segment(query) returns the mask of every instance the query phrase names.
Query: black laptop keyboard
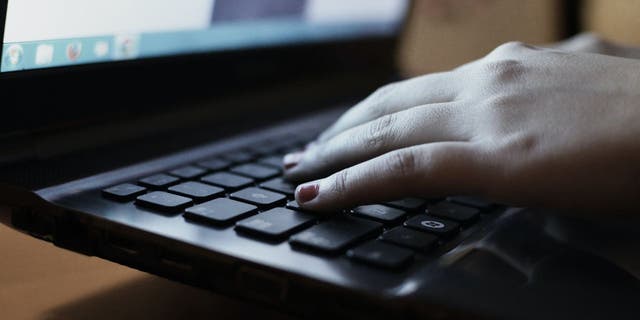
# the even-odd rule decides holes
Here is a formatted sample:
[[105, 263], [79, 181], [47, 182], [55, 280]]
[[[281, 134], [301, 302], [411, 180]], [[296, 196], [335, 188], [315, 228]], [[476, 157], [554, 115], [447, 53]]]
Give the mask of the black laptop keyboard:
[[445, 245], [460, 232], [470, 227], [485, 213], [492, 208], [492, 204], [473, 198], [464, 197], [430, 200], [410, 198], [385, 203], [361, 206], [332, 216], [322, 215], [302, 211], [294, 199], [295, 186], [282, 179], [282, 158], [285, 153], [302, 147], [306, 141], [285, 138], [274, 141], [224, 154], [140, 179], [108, 188], [102, 191], [103, 196], [115, 201], [128, 202], [134, 201], [136, 205], [164, 214], [182, 215], [189, 221], [218, 228], [232, 228], [258, 241], [277, 242], [288, 241], [293, 249], [310, 254], [335, 255], [344, 254], [355, 261], [381, 268], [396, 269], [409, 265], [416, 254], [428, 254], [440, 246]]

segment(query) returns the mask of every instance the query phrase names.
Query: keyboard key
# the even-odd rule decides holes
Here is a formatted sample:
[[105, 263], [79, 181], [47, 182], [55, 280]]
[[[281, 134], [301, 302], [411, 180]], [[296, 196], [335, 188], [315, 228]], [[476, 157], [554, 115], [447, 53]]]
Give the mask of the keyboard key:
[[269, 156], [258, 159], [257, 162], [261, 164], [270, 166], [278, 169], [282, 169], [283, 167], [283, 156], [281, 155], [277, 155], [275, 156]]
[[290, 209], [295, 210], [301, 211], [302, 209], [298, 203], [294, 200], [287, 203], [286, 207]]
[[217, 196], [224, 194], [224, 189], [217, 187], [197, 182], [190, 181], [184, 183], [173, 186], [168, 189], [168, 191], [179, 195], [191, 198], [197, 202], [201, 202], [210, 200]]
[[211, 223], [218, 224], [225, 224], [243, 218], [256, 212], [257, 208], [252, 205], [224, 198], [218, 198], [187, 209], [184, 216], [189, 219]]
[[280, 174], [279, 170], [261, 165], [255, 164], [245, 164], [237, 166], [230, 169], [231, 172], [259, 180], [263, 180], [271, 178], [276, 176]]
[[420, 231], [424, 231], [438, 235], [445, 236], [450, 236], [456, 233], [459, 229], [459, 224], [455, 222], [444, 219], [438, 218], [432, 216], [424, 215], [417, 215], [404, 223], [404, 226], [415, 229]]
[[232, 152], [225, 154], [221, 155], [221, 157], [225, 160], [229, 161], [236, 164], [245, 163], [250, 161], [253, 160], [253, 156], [251, 153], [244, 151], [234, 151], [236, 152]]
[[383, 234], [381, 238], [384, 241], [397, 245], [413, 249], [422, 252], [430, 251], [438, 242], [438, 237], [434, 235], [409, 229], [402, 227], [397, 227]]
[[367, 237], [375, 234], [382, 229], [382, 224], [371, 221], [347, 217], [340, 217], [314, 226], [300, 233], [293, 235], [290, 239], [291, 245], [308, 249], [320, 251], [324, 253], [339, 253], [355, 242]]
[[268, 141], [266, 141], [262, 143], [261, 144], [252, 146], [248, 151], [254, 155], [258, 156], [262, 156], [271, 154], [276, 152], [282, 148], [282, 144], [281, 146], [278, 142]]
[[205, 169], [193, 166], [186, 166], [170, 171], [169, 174], [184, 179], [193, 179], [206, 173]]
[[407, 265], [413, 259], [413, 252], [409, 250], [401, 248], [385, 243], [378, 241], [371, 241], [357, 247], [348, 251], [347, 255], [351, 258], [358, 261], [378, 267], [393, 269], [397, 269]]
[[197, 164], [197, 165], [210, 171], [218, 171], [223, 170], [229, 167], [232, 164], [228, 161], [227, 161], [219, 159], [211, 159], [203, 161], [202, 161]]
[[250, 187], [231, 194], [230, 197], [234, 199], [243, 201], [259, 206], [263, 207], [267, 206], [273, 206], [283, 202], [286, 200], [286, 196], [281, 194], [258, 188]]
[[356, 208], [353, 210], [354, 214], [361, 217], [370, 219], [386, 224], [391, 224], [399, 222], [406, 214], [406, 212], [402, 210], [389, 207], [381, 205], [365, 205]]
[[236, 229], [242, 231], [251, 233], [270, 238], [281, 239], [301, 229], [311, 225], [315, 219], [312, 215], [283, 208], [275, 208], [259, 214], [236, 223]]
[[179, 178], [174, 177], [166, 174], [156, 174], [139, 180], [139, 184], [148, 188], [155, 189], [163, 189], [178, 182], [179, 182]]
[[401, 209], [407, 210], [410, 211], [416, 210], [425, 205], [427, 202], [426, 200], [417, 198], [406, 198], [404, 199], [398, 200], [396, 201], [388, 202], [387, 205]]
[[207, 183], [215, 185], [226, 189], [233, 190], [245, 187], [250, 185], [254, 182], [253, 179], [229, 173], [225, 172], [218, 172], [201, 178], [201, 181]]
[[193, 203], [192, 199], [177, 195], [161, 191], [155, 191], [150, 193], [137, 197], [136, 204], [145, 207], [156, 210], [168, 212], [176, 212], [180, 211], [189, 206]]
[[296, 186], [295, 184], [290, 183], [286, 181], [282, 178], [276, 178], [260, 184], [260, 187], [273, 191], [283, 193], [289, 196], [293, 196], [295, 192]]
[[284, 146], [282, 150], [283, 152], [281, 153], [285, 154], [303, 151], [305, 146], [305, 144], [297, 142], [291, 142], [293, 143], [288, 143], [285, 145]]
[[479, 209], [460, 205], [449, 202], [443, 202], [428, 206], [426, 213], [434, 216], [452, 220], [459, 222], [463, 224], [468, 224], [474, 221], [479, 217], [480, 211]]
[[113, 186], [103, 190], [102, 191], [103, 196], [111, 199], [124, 202], [134, 200], [136, 197], [145, 193], [147, 189], [143, 187], [129, 183], [125, 183], [119, 185]]
[[448, 197], [447, 200], [463, 205], [474, 207], [482, 210], [489, 209], [493, 204], [487, 201], [477, 198], [466, 196], [455, 196], [453, 197]]

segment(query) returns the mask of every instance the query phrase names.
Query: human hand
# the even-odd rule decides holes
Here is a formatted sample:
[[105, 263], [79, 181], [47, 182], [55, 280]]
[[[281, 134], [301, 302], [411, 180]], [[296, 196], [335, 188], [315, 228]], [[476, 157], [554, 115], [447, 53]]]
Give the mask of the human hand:
[[593, 33], [582, 33], [562, 41], [554, 44], [549, 48], [566, 51], [601, 54], [619, 57], [635, 59], [640, 59], [640, 48], [636, 47], [626, 46], [615, 43], [605, 39]]
[[570, 52], [534, 47], [519, 43], [506, 43], [483, 58], [448, 72], [431, 74], [385, 86], [347, 112], [304, 152], [285, 156], [285, 177], [295, 181], [312, 181], [297, 187], [296, 198], [303, 208], [320, 211], [328, 211], [411, 196], [428, 197], [451, 195], [475, 195], [506, 204], [599, 211], [606, 214], [631, 210], [631, 203], [640, 196], [640, 61], [593, 54]]

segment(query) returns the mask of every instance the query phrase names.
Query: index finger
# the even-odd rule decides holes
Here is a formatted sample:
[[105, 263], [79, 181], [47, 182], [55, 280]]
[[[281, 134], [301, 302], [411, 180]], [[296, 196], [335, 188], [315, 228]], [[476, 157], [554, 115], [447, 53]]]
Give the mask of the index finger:
[[435, 73], [387, 85], [380, 88], [364, 100], [353, 107], [340, 117], [333, 125], [320, 135], [318, 142], [325, 142], [344, 131], [354, 127], [371, 121], [386, 115], [421, 105], [448, 102], [455, 100], [458, 91], [457, 86], [455, 81], [451, 81], [453, 77], [452, 72]]

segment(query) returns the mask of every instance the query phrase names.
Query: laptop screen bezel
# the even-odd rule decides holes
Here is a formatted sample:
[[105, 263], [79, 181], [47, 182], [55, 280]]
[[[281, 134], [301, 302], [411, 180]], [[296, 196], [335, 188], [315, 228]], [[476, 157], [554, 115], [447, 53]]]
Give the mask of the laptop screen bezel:
[[[366, 36], [356, 39], [346, 39], [321, 42], [193, 54], [52, 68], [0, 73], [0, 97], [5, 105], [4, 114], [0, 121], [0, 135], [69, 126], [99, 119], [105, 121], [113, 117], [135, 117], [151, 111], [158, 112], [175, 108], [177, 101], [235, 94], [265, 85], [290, 81], [304, 82], [306, 77], [317, 77], [358, 72], [380, 75], [393, 73], [394, 65], [393, 55], [398, 34], [384, 36]], [[2, 0], [0, 10], [0, 38], [4, 39], [4, 30], [8, 0]], [[207, 79], [208, 83], [198, 82], [197, 78], [210, 75], [203, 70], [215, 70], [214, 75]], [[119, 103], [119, 99], [128, 99], [129, 103]], [[192, 77], [190, 81], [183, 81], [184, 77]]]

